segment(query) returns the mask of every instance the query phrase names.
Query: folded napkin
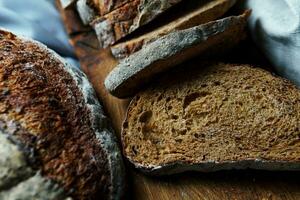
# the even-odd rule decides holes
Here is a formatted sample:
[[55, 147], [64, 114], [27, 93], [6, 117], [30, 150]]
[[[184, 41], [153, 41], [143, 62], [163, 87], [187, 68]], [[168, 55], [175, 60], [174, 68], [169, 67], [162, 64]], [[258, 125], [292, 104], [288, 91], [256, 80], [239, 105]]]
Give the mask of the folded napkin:
[[256, 44], [261, 48], [265, 55], [273, 65], [277, 73], [291, 80], [300, 87], [300, 0], [246, 0], [244, 3], [244, 7], [252, 9], [252, 14], [250, 18], [249, 25], [252, 37]]

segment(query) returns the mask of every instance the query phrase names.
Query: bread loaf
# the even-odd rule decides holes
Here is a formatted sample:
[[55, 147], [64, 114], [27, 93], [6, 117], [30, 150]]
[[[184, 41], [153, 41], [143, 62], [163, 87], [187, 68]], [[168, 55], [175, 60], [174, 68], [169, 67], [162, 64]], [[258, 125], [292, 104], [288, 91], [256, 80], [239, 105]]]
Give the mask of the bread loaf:
[[246, 12], [239, 16], [233, 16], [211, 22], [197, 26], [191, 28], [173, 32], [162, 37], [147, 45], [145, 45], [143, 49], [120, 61], [120, 62], [110, 73], [105, 80], [105, 87], [110, 93], [120, 98], [128, 97], [134, 94], [152, 78], [159, 73], [167, 70], [176, 65], [197, 55], [209, 52], [209, 53], [233, 46], [241, 40], [245, 32], [245, 28], [249, 12]]
[[220, 17], [233, 6], [236, 2], [236, 0], [221, 0], [203, 1], [203, 0], [195, 2], [194, 0], [187, 0], [181, 5], [177, 9], [176, 15], [172, 13], [175, 17], [170, 17], [165, 23], [158, 28], [141, 35], [134, 38], [112, 46], [111, 49], [113, 55], [118, 59], [122, 59], [126, 57], [143, 48], [143, 46], [149, 43], [154, 41], [160, 37], [176, 30], [180, 30], [190, 28], [198, 25], [203, 24], [216, 19]]
[[77, 69], [71, 67], [55, 53], [49, 50], [40, 43], [19, 37], [1, 29], [0, 34], [0, 140], [1, 147], [0, 169], [0, 199], [63, 199], [69, 197], [73, 199], [121, 199], [124, 193], [124, 170], [121, 155], [114, 135], [92, 88], [84, 74]]
[[[176, 173], [191, 170], [203, 171], [207, 172], [226, 169], [244, 169], [248, 168], [268, 170], [300, 170], [300, 91], [288, 81], [275, 76], [268, 72], [258, 68], [254, 68], [246, 65], [239, 65], [216, 63], [200, 63], [194, 61], [185, 65], [185, 70], [181, 69], [174, 74], [169, 74], [163, 79], [144, 91], [138, 93], [129, 105], [127, 117], [123, 125], [122, 140], [124, 153], [130, 162], [139, 169], [147, 173], [161, 175]], [[193, 71], [186, 67], [190, 65], [194, 66]]]

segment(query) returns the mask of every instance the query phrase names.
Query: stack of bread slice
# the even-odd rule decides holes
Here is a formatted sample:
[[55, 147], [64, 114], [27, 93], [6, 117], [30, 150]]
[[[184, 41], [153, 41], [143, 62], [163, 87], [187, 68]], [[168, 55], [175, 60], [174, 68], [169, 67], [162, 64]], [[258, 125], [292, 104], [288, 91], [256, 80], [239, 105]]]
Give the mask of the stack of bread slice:
[[[246, 34], [245, 30], [250, 11], [234, 16], [230, 15], [224, 16], [231, 7], [236, 4], [237, 0], [173, 1], [169, 0], [153, 1], [158, 7], [147, 7], [144, 1], [128, 0], [114, 3], [102, 13], [101, 1], [77, 0], [77, 9], [84, 23], [94, 27], [101, 47], [110, 48], [112, 55], [118, 63], [106, 78], [104, 85], [111, 94], [120, 98], [134, 97], [129, 106], [121, 135], [124, 155], [135, 167], [147, 173], [159, 175], [176, 173], [189, 170], [212, 171], [227, 169], [243, 169], [248, 168], [270, 170], [300, 170], [300, 90], [288, 81], [274, 75], [267, 71], [247, 65], [199, 61], [207, 55], [223, 52], [239, 43]], [[123, 14], [130, 10], [131, 15]]]
[[150, 1], [146, 0], [111, 0], [107, 1], [99, 0], [77, 0], [77, 9], [82, 20], [84, 24], [88, 24], [93, 27], [97, 35], [98, 40], [101, 47], [105, 48], [113, 44], [117, 41], [131, 33], [140, 27], [146, 24], [174, 5], [182, 0], [154, 0]]

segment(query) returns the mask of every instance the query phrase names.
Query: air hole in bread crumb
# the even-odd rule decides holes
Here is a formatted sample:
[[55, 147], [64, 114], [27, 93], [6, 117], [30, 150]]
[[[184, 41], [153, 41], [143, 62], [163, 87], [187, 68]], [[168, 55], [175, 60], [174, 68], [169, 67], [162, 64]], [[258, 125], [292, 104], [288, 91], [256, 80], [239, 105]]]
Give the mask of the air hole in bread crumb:
[[194, 136], [195, 138], [199, 139], [200, 138], [204, 138], [205, 136], [205, 134], [201, 133], [203, 134], [199, 133], [195, 133]]
[[171, 99], [169, 96], [166, 100], [166, 102], [169, 102]]
[[181, 139], [175, 139], [175, 142], [180, 143], [184, 140]]
[[127, 121], [123, 123], [123, 128], [128, 128], [128, 122]]
[[137, 155], [138, 152], [135, 146], [132, 146], [131, 149], [134, 155]]
[[203, 91], [204, 92], [199, 93], [197, 92], [187, 95], [184, 100], [183, 104], [183, 108], [186, 108], [188, 106], [194, 101], [198, 98], [207, 96], [211, 94], [211, 93]]
[[186, 135], [187, 131], [185, 128], [184, 130], [180, 130], [179, 133], [181, 135]]
[[213, 83], [217, 86], [221, 85], [220, 81], [216, 81]]
[[147, 111], [143, 112], [140, 116], [139, 121], [142, 123], [147, 123], [151, 118], [153, 113], [151, 112], [153, 111]]
[[176, 115], [172, 115], [171, 118], [175, 120], [179, 119], [178, 118], [178, 116]]
[[252, 87], [254, 86], [249, 85], [247, 85], [243, 88], [247, 90], [254, 88]]

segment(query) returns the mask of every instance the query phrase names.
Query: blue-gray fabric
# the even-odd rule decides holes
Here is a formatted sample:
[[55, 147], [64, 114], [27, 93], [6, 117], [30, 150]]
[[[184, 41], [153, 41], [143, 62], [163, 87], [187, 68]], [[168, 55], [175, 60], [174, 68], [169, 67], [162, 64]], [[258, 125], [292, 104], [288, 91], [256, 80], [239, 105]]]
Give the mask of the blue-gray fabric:
[[43, 43], [67, 59], [73, 66], [77, 66], [78, 62], [74, 58], [74, 53], [72, 48], [68, 41], [68, 37], [65, 31], [58, 12], [57, 11], [54, 4], [54, 0], [0, 0], [0, 28], [3, 28], [13, 32], [13, 33], [34, 39], [39, 41]]
[[[300, 87], [300, 0], [243, 0], [244, 7], [252, 9], [252, 14], [250, 18], [249, 25], [253, 39], [273, 65], [279, 74], [291, 80]], [[54, 50], [64, 57], [73, 58], [73, 50], [69, 43], [58, 13], [54, 5], [54, 0], [0, 0], [0, 26], [20, 35], [23, 35], [38, 40]]]
[[295, 83], [300, 87], [300, 0], [245, 0], [245, 8], [252, 8], [252, 14], [250, 18], [249, 25], [253, 39], [273, 65], [279, 74], [289, 79]]

